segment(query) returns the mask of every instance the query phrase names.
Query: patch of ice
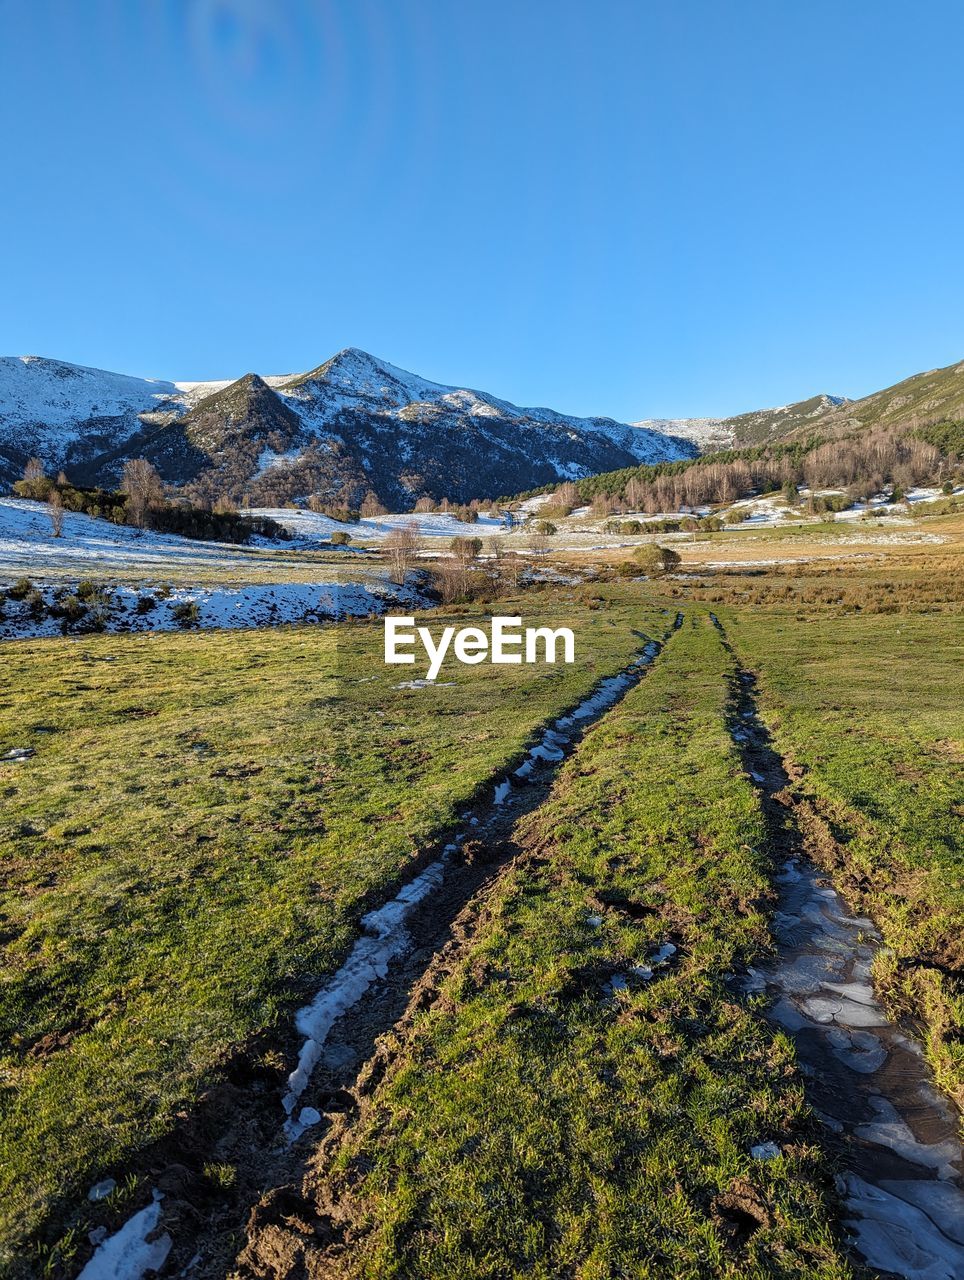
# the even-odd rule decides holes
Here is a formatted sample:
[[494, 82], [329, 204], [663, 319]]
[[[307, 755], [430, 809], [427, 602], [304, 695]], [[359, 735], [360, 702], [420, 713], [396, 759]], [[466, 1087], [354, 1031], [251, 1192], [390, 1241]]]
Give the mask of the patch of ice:
[[877, 1115], [876, 1120], [856, 1127], [854, 1131], [857, 1137], [876, 1145], [886, 1147], [905, 1159], [920, 1166], [934, 1170], [939, 1178], [949, 1180], [955, 1177], [953, 1162], [959, 1157], [959, 1149], [956, 1143], [950, 1140], [933, 1144], [921, 1143], [891, 1103], [883, 1097], [876, 1096], [871, 1099], [871, 1104]]
[[386, 976], [390, 963], [408, 949], [411, 942], [404, 923], [412, 908], [439, 887], [444, 877], [449, 855], [445, 853], [400, 890], [396, 897], [379, 909], [364, 915], [361, 923], [367, 934], [356, 942], [347, 960], [316, 996], [312, 1003], [297, 1012], [295, 1026], [306, 1038], [299, 1053], [298, 1064], [288, 1079], [289, 1090], [282, 1101], [289, 1118], [285, 1125], [285, 1134], [291, 1142], [305, 1130], [301, 1118], [293, 1119], [294, 1108], [307, 1087], [332, 1025], [360, 1000], [375, 981]]
[[140, 1280], [150, 1270], [159, 1271], [165, 1262], [172, 1246], [171, 1236], [165, 1233], [151, 1240], [160, 1224], [162, 1195], [155, 1191], [151, 1203], [127, 1220], [121, 1228], [101, 1244], [81, 1272], [77, 1280]]
[[873, 1186], [852, 1173], [844, 1178], [847, 1207], [858, 1216], [845, 1221], [845, 1225], [854, 1233], [858, 1250], [872, 1267], [911, 1280], [958, 1280], [964, 1272], [964, 1248], [944, 1234], [926, 1211], [887, 1191]]

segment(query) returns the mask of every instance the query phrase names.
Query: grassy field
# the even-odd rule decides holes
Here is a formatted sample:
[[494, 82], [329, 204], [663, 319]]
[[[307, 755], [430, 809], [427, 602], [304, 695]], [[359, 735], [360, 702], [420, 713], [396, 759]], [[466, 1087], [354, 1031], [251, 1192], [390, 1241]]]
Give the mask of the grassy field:
[[[940, 524], [947, 543], [887, 546], [869, 560], [691, 571], [658, 584], [625, 580], [532, 589], [489, 610], [577, 630], [575, 667], [445, 666], [438, 688], [397, 688], [423, 669], [383, 666], [381, 624], [8, 643], [0, 676], [0, 750], [33, 749], [23, 763], [0, 763], [0, 945], [0, 1274], [72, 1276], [70, 1260], [92, 1219], [85, 1192], [99, 1177], [116, 1176], [115, 1222], [148, 1193], [139, 1155], [169, 1136], [241, 1056], [283, 1080], [292, 1049], [291, 1014], [348, 952], [362, 916], [437, 852], [469, 803], [521, 754], [537, 730], [627, 661], [683, 607], [687, 620], [640, 686], [593, 730], [519, 834], [528, 853], [477, 906], [479, 929], [431, 1008], [400, 1030], [389, 1072], [317, 1169], [349, 1228], [352, 1250], [332, 1261], [349, 1277], [545, 1276], [845, 1276], [819, 1131], [807, 1112], [792, 1047], [726, 979], [769, 948], [773, 874], [758, 797], [742, 772], [725, 724], [735, 662], [756, 673], [760, 712], [791, 772], [794, 814], [810, 851], [855, 906], [874, 917], [892, 951], [879, 954], [876, 981], [893, 1008], [919, 1020], [940, 1084], [964, 1095], [961, 652], [960, 517]], [[478, 623], [487, 609], [453, 606], [432, 616], [436, 624]], [[647, 980], [631, 973], [668, 942], [678, 948]], [[780, 1159], [754, 1160], [751, 1145], [778, 1142]], [[718, 613], [733, 652], [707, 620]]]
[[[703, 610], [671, 641], [645, 681], [591, 733], [563, 769], [548, 803], [532, 815], [523, 838], [530, 849], [482, 908], [476, 933], [428, 1011], [416, 1016], [383, 1081], [366, 1097], [362, 1120], [333, 1139], [317, 1173], [341, 1243], [332, 1250], [331, 1274], [348, 1277], [599, 1277], [842, 1277], [850, 1274], [832, 1230], [824, 1170], [789, 1044], [735, 997], [726, 977], [768, 947], [769, 859], [759, 805], [726, 730], [731, 660]], [[783, 1152], [776, 1160], [753, 1159], [750, 1147], [775, 1140]], [[654, 958], [668, 942], [678, 949], [660, 965]], [[650, 981], [636, 974], [654, 965]]]
[[576, 702], [597, 679], [623, 666], [643, 643], [637, 633], [666, 623], [629, 585], [597, 592], [540, 594], [526, 613], [577, 629], [577, 664], [552, 667], [459, 667], [452, 687], [406, 690], [393, 687], [413, 669], [382, 666], [380, 626], [110, 638], [9, 644], [0, 676], [0, 753], [27, 746], [37, 753], [23, 763], [0, 764], [3, 973], [0, 991], [3, 1095], [0, 1122], [0, 1232], [7, 1255], [49, 1219], [54, 1235], [93, 1182], [108, 1173], [121, 1177], [130, 1154], [162, 1135], [236, 1050], [277, 1025], [341, 958], [355, 935], [358, 917], [428, 853], [491, 773], [519, 755], [536, 726]]
[[939, 1082], [964, 1105], [964, 847], [961, 843], [964, 785], [964, 621], [959, 608], [937, 613], [911, 610], [862, 616], [827, 608], [812, 613], [803, 626], [792, 612], [720, 608], [743, 660], [760, 673], [761, 709], [793, 774], [798, 813], [808, 829], [809, 849], [855, 906], [876, 921], [893, 953], [878, 956], [877, 984], [897, 1010], [909, 1012], [927, 1027], [926, 1045]]

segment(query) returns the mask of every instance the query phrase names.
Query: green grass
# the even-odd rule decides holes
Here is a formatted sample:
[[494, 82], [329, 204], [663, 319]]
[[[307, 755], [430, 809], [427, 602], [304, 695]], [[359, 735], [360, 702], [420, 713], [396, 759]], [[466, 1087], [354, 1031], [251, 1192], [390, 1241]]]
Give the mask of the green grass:
[[120, 1177], [131, 1154], [169, 1131], [175, 1117], [219, 1071], [233, 1051], [287, 1021], [291, 1010], [346, 953], [363, 909], [381, 900], [438, 838], [491, 773], [518, 755], [538, 725], [578, 700], [596, 680], [623, 666], [642, 643], [633, 630], [664, 629], [663, 615], [641, 601], [638, 588], [622, 587], [582, 595], [547, 591], [525, 599], [527, 619], [575, 626], [578, 664], [553, 667], [458, 666], [451, 689], [395, 690], [413, 670], [382, 665], [380, 624], [251, 632], [92, 638], [8, 644], [0, 677], [0, 750], [32, 745], [37, 755], [21, 765], [0, 765], [3, 967], [0, 982], [0, 1072], [0, 1259], [47, 1223], [54, 1235], [92, 1183], [107, 1172]]
[[802, 772], [793, 785], [814, 853], [852, 902], [875, 919], [893, 953], [879, 955], [875, 978], [894, 1008], [909, 1012], [925, 1024], [927, 1050], [941, 1085], [964, 1102], [964, 847], [961, 840], [962, 795], [964, 791], [964, 618], [958, 610], [853, 616], [829, 609], [811, 610], [802, 625], [792, 613], [776, 610], [719, 610], [744, 661], [760, 673], [761, 711], [773, 730], [778, 750]]
[[[355, 1127], [346, 1127], [328, 1167], [319, 1167], [325, 1210], [352, 1229], [336, 1265], [345, 1277], [462, 1280], [524, 1275], [538, 1278], [681, 1277], [843, 1277], [851, 1274], [834, 1238], [822, 1167], [789, 1042], [730, 992], [725, 977], [768, 946], [769, 867], [759, 803], [740, 767], [724, 723], [731, 660], [703, 612], [686, 623], [641, 685], [591, 733], [564, 767], [550, 798], [523, 830], [531, 850], [480, 910], [478, 931], [435, 1001], [416, 1021]], [[603, 985], [611, 972], [624, 973], [669, 939], [680, 951], [655, 978], [608, 998]], [[777, 1140], [784, 1154], [769, 1163], [750, 1158], [751, 1144]], [[734, 1226], [733, 1209], [750, 1215], [748, 1239]]]
[[363, 582], [384, 577], [368, 558], [334, 551], [294, 551], [194, 542], [185, 538], [180, 545], [154, 547], [148, 540], [142, 545], [135, 541], [103, 546], [99, 558], [93, 561], [83, 548], [65, 540], [42, 565], [35, 557], [28, 565], [21, 554], [8, 561], [0, 559], [0, 584], [6, 585], [25, 575], [43, 583], [72, 582], [92, 578], [104, 584], [152, 587], [167, 583], [175, 586], [228, 588], [260, 583], [307, 582], [332, 582], [349, 578]]

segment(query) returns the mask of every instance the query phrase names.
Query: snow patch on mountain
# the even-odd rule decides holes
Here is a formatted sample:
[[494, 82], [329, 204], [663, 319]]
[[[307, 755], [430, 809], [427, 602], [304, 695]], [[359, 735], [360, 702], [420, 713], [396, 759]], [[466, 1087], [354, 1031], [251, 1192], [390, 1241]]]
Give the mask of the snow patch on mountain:
[[692, 442], [702, 452], [730, 448], [734, 441], [734, 430], [727, 420], [718, 418], [689, 418], [685, 419], [644, 419], [631, 424], [637, 428], [662, 433]]
[[36, 453], [55, 466], [64, 460], [70, 447], [86, 436], [96, 440], [96, 447], [109, 448], [124, 439], [140, 426], [138, 414], [178, 409], [171, 401], [177, 392], [174, 383], [158, 379], [145, 379], [36, 356], [0, 357], [0, 441], [8, 443], [21, 457]]

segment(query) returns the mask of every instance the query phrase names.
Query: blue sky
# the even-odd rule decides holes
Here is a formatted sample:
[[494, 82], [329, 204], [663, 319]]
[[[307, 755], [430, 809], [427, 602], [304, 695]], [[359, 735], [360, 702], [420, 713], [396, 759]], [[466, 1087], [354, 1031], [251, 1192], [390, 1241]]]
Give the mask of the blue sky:
[[484, 388], [518, 402], [628, 418], [740, 412], [817, 393], [865, 394], [911, 373], [964, 358], [964, 98], [959, 87], [964, 5], [888, 0], [184, 0], [0, 0], [0, 119], [2, 143], [0, 354], [38, 353], [133, 373], [186, 379], [301, 370], [352, 344], [434, 379]]

